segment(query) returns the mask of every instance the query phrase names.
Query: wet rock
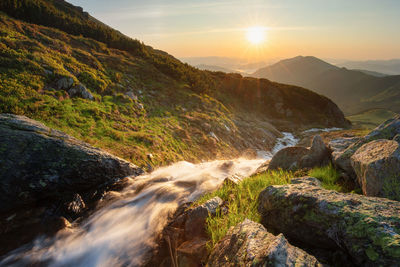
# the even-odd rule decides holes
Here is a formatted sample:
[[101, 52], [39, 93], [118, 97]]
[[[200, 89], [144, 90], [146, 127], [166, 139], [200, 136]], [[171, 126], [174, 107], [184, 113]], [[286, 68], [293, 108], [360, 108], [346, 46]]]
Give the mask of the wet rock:
[[195, 208], [189, 212], [185, 225], [185, 236], [187, 239], [191, 239], [195, 236], [206, 236], [205, 227], [205, 223], [207, 218], [209, 214], [214, 215], [216, 214], [217, 210], [223, 203], [222, 199], [218, 197], [214, 197], [203, 204]]
[[74, 83], [74, 79], [71, 77], [63, 77], [57, 81], [56, 84], [56, 88], [60, 90], [66, 90], [70, 88]]
[[315, 257], [296, 247], [291, 245], [286, 239], [282, 233], [276, 236], [268, 232], [262, 225], [246, 219], [245, 221], [230, 229], [225, 237], [216, 244], [210, 255], [207, 266], [322, 266]]
[[8, 114], [0, 114], [0, 211], [2, 215], [0, 221], [0, 253], [8, 251], [23, 243], [27, 242], [37, 235], [47, 231], [52, 223], [47, 218], [58, 217], [62, 216], [75, 219], [80, 216], [87, 207], [88, 201], [94, 201], [93, 191], [105, 189], [107, 185], [111, 184], [120, 179], [130, 175], [135, 176], [141, 174], [142, 170], [134, 165], [99, 149], [92, 147], [85, 143], [63, 133], [47, 127], [41, 123], [23, 116]]
[[351, 158], [351, 163], [357, 177], [357, 180], [361, 188], [364, 195], [371, 196], [384, 197], [396, 200], [400, 200], [400, 147], [399, 143], [393, 140], [388, 140], [383, 139], [379, 140], [375, 140], [363, 145], [355, 152]]
[[177, 259], [179, 267], [184, 267], [201, 266], [201, 262], [202, 263], [206, 262], [208, 254], [206, 245], [209, 239], [203, 238], [197, 238], [189, 241], [186, 241], [180, 245], [177, 249]]
[[321, 166], [329, 164], [331, 161], [331, 151], [325, 144], [320, 136], [316, 135], [313, 139], [311, 148], [308, 148], [299, 146], [289, 147], [284, 148], [279, 151], [274, 155], [269, 164], [268, 169], [271, 170], [277, 169], [279, 168], [287, 170], [294, 170], [304, 168], [311, 168], [317, 166]]
[[307, 155], [309, 153], [309, 149], [308, 149], [304, 147], [298, 147], [294, 146], [296, 147], [289, 147], [282, 149], [275, 154], [271, 160], [269, 164], [268, 169], [271, 170], [277, 169], [279, 168], [288, 170], [292, 170], [300, 168], [300, 163], [303, 157]]
[[375, 140], [382, 139], [392, 140], [396, 135], [400, 134], [400, 115], [396, 115], [394, 118], [390, 119], [383, 123], [367, 135], [348, 147], [347, 149], [342, 152], [335, 155], [333, 159], [334, 164], [339, 168], [343, 170], [351, 177], [356, 177], [355, 173], [352, 167], [350, 159], [353, 154], [363, 145], [367, 143]]
[[83, 84], [78, 84], [78, 85], [68, 90], [68, 95], [69, 93], [70, 97], [80, 97], [85, 99], [92, 100], [93, 102], [94, 98], [93, 96], [90, 92]]
[[269, 186], [259, 194], [258, 208], [262, 218], [262, 223], [267, 229], [282, 233], [291, 240], [313, 247], [325, 248], [333, 250], [343, 250], [350, 256], [355, 264], [365, 266], [396, 266], [400, 259], [400, 202], [379, 198], [370, 197], [354, 194], [345, 194], [323, 189], [318, 184], [317, 178], [303, 178], [293, 179], [294, 184], [275, 186]]
[[83, 212], [86, 207], [86, 206], [82, 198], [79, 194], [76, 193], [73, 198], [71, 202], [67, 203], [66, 207], [67, 211], [71, 216], [76, 217], [80, 215]]

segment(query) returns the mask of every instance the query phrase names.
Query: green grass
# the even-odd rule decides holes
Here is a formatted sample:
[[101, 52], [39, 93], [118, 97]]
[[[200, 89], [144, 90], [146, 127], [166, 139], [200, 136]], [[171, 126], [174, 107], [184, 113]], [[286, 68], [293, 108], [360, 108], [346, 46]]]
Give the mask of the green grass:
[[234, 226], [241, 222], [246, 218], [258, 222], [260, 221], [260, 216], [257, 210], [257, 199], [260, 192], [268, 186], [273, 185], [285, 184], [289, 183], [291, 178], [294, 176], [292, 172], [277, 170], [256, 175], [245, 179], [237, 185], [231, 184], [226, 184], [218, 190], [212, 193], [206, 195], [196, 201], [195, 205], [199, 205], [216, 196], [219, 196], [222, 200], [227, 201], [228, 214], [223, 214], [219, 211], [215, 217], [208, 217], [207, 222], [207, 231], [211, 240], [208, 245], [210, 249], [225, 235], [231, 226]]
[[329, 190], [333, 190], [337, 191], [342, 192], [346, 191], [340, 183], [339, 185], [339, 180], [340, 176], [339, 172], [331, 165], [326, 166], [313, 168], [308, 172], [309, 176], [315, 177], [321, 181], [322, 187]]
[[370, 129], [372, 129], [376, 127], [388, 119], [392, 118], [396, 113], [389, 110], [383, 109], [373, 109], [361, 113], [346, 117], [352, 122], [352, 123], [355, 128]]
[[280, 185], [290, 183], [291, 178], [303, 176], [307, 174], [321, 180], [323, 188], [342, 192], [346, 190], [339, 184], [339, 173], [334, 169], [332, 165], [315, 168], [309, 171], [299, 171], [295, 172], [279, 170], [274, 171], [270, 171], [252, 176], [241, 181], [238, 185], [230, 184], [226, 184], [216, 191], [205, 195], [196, 201], [193, 205], [195, 206], [200, 205], [212, 198], [217, 196], [227, 203], [228, 214], [225, 214], [219, 209], [216, 216], [207, 218], [207, 230], [210, 240], [207, 248], [211, 250], [220, 239], [225, 236], [230, 227], [234, 226], [241, 222], [246, 218], [260, 223], [260, 215], [257, 209], [258, 202], [257, 200], [259, 195], [262, 190], [271, 185]]

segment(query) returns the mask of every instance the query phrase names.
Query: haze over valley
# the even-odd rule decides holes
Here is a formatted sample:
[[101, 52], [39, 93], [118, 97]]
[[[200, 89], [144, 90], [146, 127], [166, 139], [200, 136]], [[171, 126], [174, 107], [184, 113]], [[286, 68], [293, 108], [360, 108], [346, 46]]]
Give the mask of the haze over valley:
[[211, 266], [398, 266], [400, 256], [400, 41], [398, 32], [400, 3], [393, 0], [377, 1], [369, 0], [245, 1], [237, 0], [205, 1], [184, 0], [116, 1], [96, 0], [1, 0], [0, 8], [0, 266], [170, 266], [174, 267]]

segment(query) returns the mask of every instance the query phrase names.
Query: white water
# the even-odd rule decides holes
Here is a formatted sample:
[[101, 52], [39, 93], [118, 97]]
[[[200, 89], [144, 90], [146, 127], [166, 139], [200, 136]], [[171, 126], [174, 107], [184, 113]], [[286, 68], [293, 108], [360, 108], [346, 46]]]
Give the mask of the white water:
[[320, 132], [327, 132], [334, 131], [343, 130], [343, 128], [331, 127], [333, 128], [313, 128], [303, 131], [303, 133], [307, 133]]
[[[187, 162], [179, 162], [167, 167], [160, 168], [149, 174], [130, 179], [129, 185], [121, 192], [110, 192], [109, 196], [113, 201], [97, 211], [78, 227], [61, 231], [54, 237], [45, 239], [44, 237], [39, 238], [29, 245], [13, 252], [0, 263], [9, 266], [24, 266], [36, 263], [55, 266], [137, 266], [142, 264], [144, 258], [155, 245], [155, 239], [167, 222], [168, 216], [174, 212], [178, 206], [186, 202], [193, 201], [203, 194], [217, 189], [226, 177], [236, 174], [241, 177], [249, 176], [272, 155], [264, 153], [264, 158], [250, 160], [248, 159], [220, 160], [198, 164], [194, 164]], [[274, 152], [286, 146], [294, 145], [296, 141], [293, 135], [284, 132], [284, 137], [279, 139], [273, 151]]]

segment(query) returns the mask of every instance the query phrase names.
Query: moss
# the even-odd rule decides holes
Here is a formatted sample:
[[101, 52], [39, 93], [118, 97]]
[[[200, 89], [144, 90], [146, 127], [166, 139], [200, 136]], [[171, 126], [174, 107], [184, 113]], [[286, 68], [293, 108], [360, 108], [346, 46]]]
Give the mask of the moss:
[[375, 261], [379, 258], [379, 254], [377, 252], [376, 253], [372, 247], [368, 247], [365, 251], [366, 254], [370, 260]]
[[390, 175], [384, 179], [382, 189], [383, 193], [383, 197], [385, 197], [394, 200], [400, 201], [400, 174], [394, 174]]

